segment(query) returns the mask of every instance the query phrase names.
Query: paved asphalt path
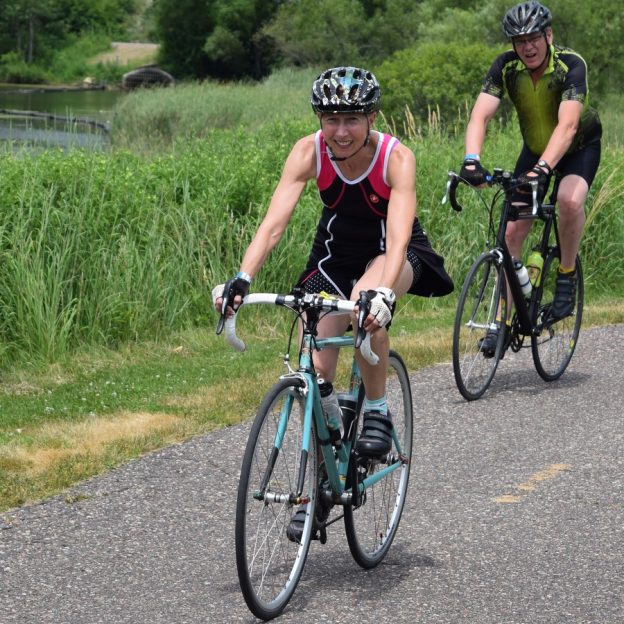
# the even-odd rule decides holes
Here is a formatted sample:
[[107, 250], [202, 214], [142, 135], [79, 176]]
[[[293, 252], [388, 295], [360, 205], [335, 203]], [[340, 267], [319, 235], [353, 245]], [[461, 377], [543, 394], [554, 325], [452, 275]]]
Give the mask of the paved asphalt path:
[[[588, 623], [624, 623], [624, 457], [622, 423], [624, 376], [624, 325], [583, 331], [573, 362], [560, 381], [546, 385], [534, 371], [529, 350], [505, 357], [485, 398], [467, 404], [456, 391], [450, 363], [423, 370], [412, 376], [416, 406], [415, 453], [407, 506], [395, 543], [383, 564], [371, 572], [360, 569], [350, 557], [340, 522], [332, 527], [327, 545], [313, 544], [303, 579], [280, 622], [481, 624]], [[238, 589], [234, 558], [233, 521], [238, 472], [248, 425], [241, 425], [200, 437], [143, 457], [48, 501], [0, 515], [0, 624], [176, 624], [253, 622]]]

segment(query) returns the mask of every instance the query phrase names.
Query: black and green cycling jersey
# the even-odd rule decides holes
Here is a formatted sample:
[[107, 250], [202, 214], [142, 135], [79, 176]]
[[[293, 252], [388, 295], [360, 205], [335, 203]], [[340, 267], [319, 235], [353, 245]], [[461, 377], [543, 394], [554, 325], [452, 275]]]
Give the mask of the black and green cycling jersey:
[[548, 66], [535, 85], [529, 72], [515, 51], [511, 50], [499, 55], [493, 63], [484, 81], [482, 91], [501, 99], [506, 91], [517, 110], [522, 136], [528, 148], [537, 155], [543, 153], [557, 123], [559, 106], [562, 101], [580, 101], [583, 105], [581, 120], [575, 137], [567, 153], [579, 149], [592, 140], [599, 139], [601, 135], [601, 125], [597, 112], [588, 105], [589, 95], [586, 63], [580, 55], [568, 48], [551, 45]]

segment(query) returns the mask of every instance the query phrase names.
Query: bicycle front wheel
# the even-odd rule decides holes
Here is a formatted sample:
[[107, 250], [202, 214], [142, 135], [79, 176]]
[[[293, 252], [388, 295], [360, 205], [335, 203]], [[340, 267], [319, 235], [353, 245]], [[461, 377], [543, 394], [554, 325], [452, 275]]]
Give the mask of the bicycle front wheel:
[[[454, 375], [459, 392], [468, 400], [474, 400], [482, 396], [490, 384], [496, 371], [502, 353], [505, 336], [504, 326], [501, 320], [507, 317], [506, 284], [503, 270], [493, 253], [489, 252], [481, 255], [472, 266], [465, 280], [459, 296], [454, 326], [452, 353]], [[494, 350], [486, 352], [481, 347], [488, 331], [499, 326], [498, 341]]]
[[[316, 436], [311, 432], [311, 447], [306, 459], [302, 453], [303, 420], [305, 400], [303, 394], [304, 381], [297, 378], [283, 378], [268, 392], [256, 416], [245, 451], [240, 478], [237, 503], [235, 533], [236, 558], [239, 580], [245, 601], [254, 615], [265, 620], [272, 619], [281, 613], [292, 596], [301, 577], [312, 537], [313, 520], [317, 489], [317, 465]], [[287, 534], [287, 529], [299, 505], [307, 503], [307, 511], [301, 536], [296, 540]], [[301, 501], [296, 498], [299, 483], [303, 485]]]
[[361, 495], [358, 507], [346, 506], [344, 519], [347, 539], [350, 550], [356, 562], [364, 568], [372, 568], [379, 564], [388, 552], [396, 533], [406, 500], [412, 450], [413, 413], [411, 388], [406, 367], [400, 356], [395, 351], [390, 351], [387, 379], [387, 396], [389, 411], [392, 417], [395, 438], [390, 452], [385, 460], [358, 459], [358, 477], [360, 481], [392, 466], [395, 468], [378, 481], [365, 489]]
[[532, 336], [531, 341], [532, 353], [535, 366], [538, 373], [545, 381], [552, 381], [558, 379], [566, 369], [573, 355], [579, 335], [582, 320], [584, 297], [584, 283], [581, 263], [578, 255], [575, 263], [577, 279], [577, 285], [575, 306], [572, 315], [556, 321], [550, 319], [550, 312], [554, 297], [557, 274], [560, 262], [558, 248], [554, 248], [550, 252], [544, 264], [542, 282], [538, 299], [538, 309], [536, 325], [542, 327], [540, 334]]

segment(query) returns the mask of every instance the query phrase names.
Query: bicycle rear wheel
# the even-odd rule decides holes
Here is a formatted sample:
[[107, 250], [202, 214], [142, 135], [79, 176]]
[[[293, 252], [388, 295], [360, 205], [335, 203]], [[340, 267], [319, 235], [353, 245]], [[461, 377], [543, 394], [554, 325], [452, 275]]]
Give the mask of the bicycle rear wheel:
[[[301, 474], [303, 422], [305, 400], [302, 393], [304, 383], [300, 378], [290, 377], [281, 380], [268, 392], [259, 409], [250, 434], [243, 460], [238, 491], [235, 532], [236, 560], [240, 584], [245, 601], [254, 615], [265, 620], [278, 616], [290, 600], [301, 577], [312, 537], [313, 519], [317, 489], [317, 465], [316, 436], [313, 429], [305, 471]], [[299, 505], [307, 502], [307, 513], [300, 542], [292, 542], [287, 535], [287, 528]], [[301, 475], [303, 480], [302, 501], [294, 500]]]
[[542, 281], [538, 301], [537, 325], [544, 325], [539, 336], [532, 336], [531, 341], [532, 353], [535, 366], [538, 373], [545, 381], [552, 381], [558, 379], [566, 369], [573, 355], [579, 335], [582, 320], [584, 297], [584, 285], [582, 269], [580, 258], [576, 258], [577, 289], [575, 307], [571, 316], [555, 321], [550, 318], [550, 311], [554, 297], [557, 272], [560, 265], [558, 248], [554, 248], [550, 252], [544, 264]]
[[[346, 506], [344, 519], [347, 539], [350, 550], [357, 563], [364, 568], [372, 568], [379, 564], [387, 553], [395, 536], [404, 507], [408, 485], [412, 447], [413, 414], [411, 388], [406, 367], [400, 356], [391, 350], [387, 376], [387, 398], [396, 437], [390, 452], [384, 461], [358, 458], [358, 475], [360, 480], [396, 464], [397, 468], [366, 489], [361, 495], [359, 507]], [[359, 429], [362, 424], [360, 418]]]
[[[461, 394], [468, 400], [474, 400], [482, 396], [492, 381], [502, 354], [505, 335], [503, 322], [496, 320], [506, 318], [507, 310], [506, 283], [502, 267], [493, 252], [488, 252], [481, 255], [475, 262], [468, 273], [459, 296], [454, 327], [452, 350], [453, 368], [457, 386]], [[494, 353], [486, 353], [480, 348], [487, 332], [499, 325], [498, 340]]]

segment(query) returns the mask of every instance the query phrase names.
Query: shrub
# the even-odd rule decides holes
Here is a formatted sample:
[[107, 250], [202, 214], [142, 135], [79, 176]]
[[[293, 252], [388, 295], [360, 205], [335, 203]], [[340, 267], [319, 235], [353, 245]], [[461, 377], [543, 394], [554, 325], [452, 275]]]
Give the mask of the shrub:
[[444, 122], [454, 121], [461, 112], [471, 105], [480, 91], [483, 78], [495, 56], [502, 51], [482, 44], [472, 44], [426, 43], [397, 52], [388, 59], [377, 69], [376, 74], [382, 87], [382, 108], [386, 117], [391, 117], [400, 122], [406, 120], [406, 107], [421, 125], [430, 120], [430, 110]]
[[17, 52], [10, 52], [0, 56], [0, 81], [12, 83], [25, 83], [29, 84], [46, 83], [46, 78], [45, 73], [40, 67], [26, 63]]

